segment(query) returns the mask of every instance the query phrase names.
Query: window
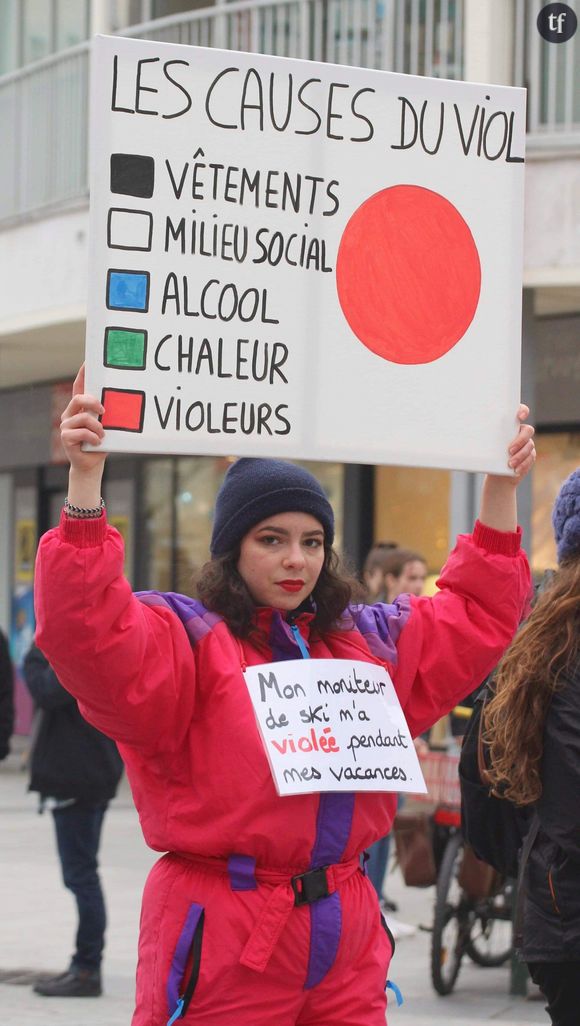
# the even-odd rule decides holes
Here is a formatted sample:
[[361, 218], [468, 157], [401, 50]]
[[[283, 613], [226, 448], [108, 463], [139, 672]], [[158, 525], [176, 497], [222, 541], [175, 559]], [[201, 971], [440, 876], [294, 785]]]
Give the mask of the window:
[[133, 25], [149, 20], [150, 16], [150, 6], [147, 0], [111, 0], [110, 5], [110, 28], [112, 32], [116, 32]]
[[173, 518], [172, 514], [173, 468], [171, 459], [147, 460], [145, 465], [144, 482], [144, 514], [143, 535], [145, 540], [146, 552], [143, 569], [143, 588], [164, 591], [173, 590], [172, 568], [173, 564]]
[[48, 0], [22, 0], [22, 34], [21, 45], [22, 59], [21, 63], [25, 65], [36, 61], [49, 54], [53, 51], [53, 38], [52, 5]]
[[43, 58], [53, 53], [75, 46], [88, 38], [90, 30], [90, 0], [0, 0], [0, 75]]
[[413, 549], [424, 556], [431, 576], [427, 592], [432, 593], [434, 581], [446, 559], [450, 548], [449, 527], [450, 472], [442, 470], [416, 469], [404, 467], [379, 467], [376, 472], [375, 493], [375, 540], [393, 541], [404, 547]]
[[213, 0], [111, 0], [110, 10], [111, 14], [111, 31], [119, 31], [128, 27], [186, 12], [211, 4]]
[[230, 462], [227, 458], [214, 457], [193, 457], [177, 459], [176, 515], [177, 541], [175, 555], [176, 591], [192, 595], [194, 578], [208, 558], [216, 493]]
[[58, 51], [72, 47], [86, 40], [89, 34], [89, 5], [88, 0], [56, 0], [56, 37], [54, 49]]
[[18, 17], [17, 0], [0, 0], [0, 75], [5, 74], [15, 69], [18, 64]]

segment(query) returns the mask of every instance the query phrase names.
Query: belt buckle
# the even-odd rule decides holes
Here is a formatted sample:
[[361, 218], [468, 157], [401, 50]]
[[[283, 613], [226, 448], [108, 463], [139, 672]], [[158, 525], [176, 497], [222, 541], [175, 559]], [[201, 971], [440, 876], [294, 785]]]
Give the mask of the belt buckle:
[[328, 881], [326, 872], [328, 867], [324, 866], [292, 877], [290, 881], [294, 895], [294, 902], [295, 906], [299, 906], [312, 903], [324, 897], [329, 896]]

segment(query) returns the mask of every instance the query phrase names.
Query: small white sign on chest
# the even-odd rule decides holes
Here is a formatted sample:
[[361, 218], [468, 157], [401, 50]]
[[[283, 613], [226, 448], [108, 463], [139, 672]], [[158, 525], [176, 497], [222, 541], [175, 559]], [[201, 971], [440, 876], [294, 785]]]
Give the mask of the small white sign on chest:
[[314, 659], [277, 662], [248, 667], [244, 675], [278, 794], [283, 795], [330, 791], [387, 791], [425, 793], [426, 789], [414, 745], [392, 682], [384, 667], [366, 662], [336, 659]]

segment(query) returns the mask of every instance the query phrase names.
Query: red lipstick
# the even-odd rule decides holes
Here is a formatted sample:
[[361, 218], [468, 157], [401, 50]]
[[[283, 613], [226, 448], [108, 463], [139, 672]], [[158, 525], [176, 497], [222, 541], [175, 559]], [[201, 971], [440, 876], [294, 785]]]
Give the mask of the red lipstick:
[[278, 582], [280, 587], [289, 592], [297, 592], [304, 587], [304, 581], [300, 580], [295, 580], [290, 579]]

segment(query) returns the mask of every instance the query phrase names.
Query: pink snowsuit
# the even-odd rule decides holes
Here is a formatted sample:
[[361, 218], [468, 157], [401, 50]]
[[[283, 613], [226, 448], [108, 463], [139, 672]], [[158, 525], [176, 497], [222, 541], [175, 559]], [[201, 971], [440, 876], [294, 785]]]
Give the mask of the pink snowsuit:
[[[123, 546], [119, 534], [102, 520], [62, 519], [59, 527], [47, 533], [40, 543], [36, 572], [37, 640], [64, 686], [77, 697], [84, 717], [119, 743], [147, 845], [166, 853], [151, 870], [143, 896], [134, 1026], [164, 1026], [173, 1015], [202, 1026], [385, 1026], [385, 986], [393, 945], [379, 913], [376, 896], [360, 867], [361, 852], [390, 829], [395, 807], [393, 793], [328, 793], [278, 797], [242, 673], [243, 666], [301, 657], [289, 619], [270, 607], [256, 610], [256, 629], [248, 639], [235, 639], [222, 618], [188, 597], [148, 592], [136, 597], [123, 576]], [[399, 597], [395, 604], [353, 608], [354, 622], [320, 636], [310, 632], [311, 614], [299, 614], [294, 621], [312, 658], [348, 658], [383, 664], [391, 675], [413, 737], [431, 725], [486, 676], [514, 635], [530, 592], [529, 568], [517, 534], [497, 532], [478, 523], [472, 536], [461, 536], [438, 581], [440, 591], [432, 598]]]

